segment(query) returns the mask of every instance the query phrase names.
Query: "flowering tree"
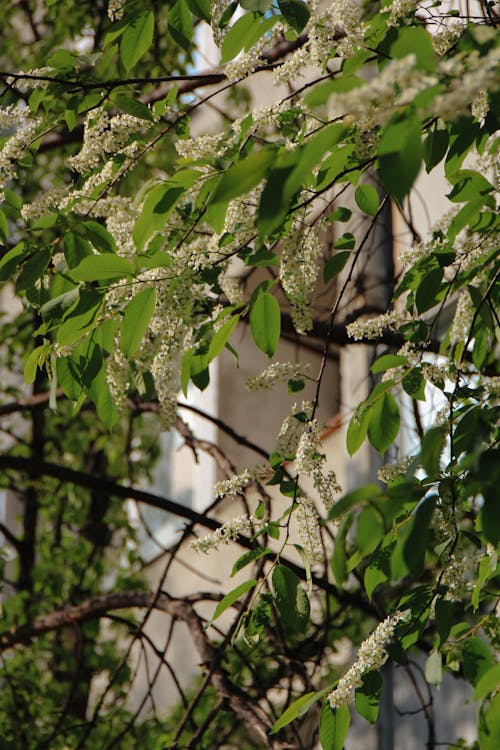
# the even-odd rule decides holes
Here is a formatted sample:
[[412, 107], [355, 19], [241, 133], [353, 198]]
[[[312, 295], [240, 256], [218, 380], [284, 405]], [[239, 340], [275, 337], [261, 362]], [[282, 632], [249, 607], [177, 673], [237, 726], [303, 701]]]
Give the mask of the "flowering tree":
[[[438, 686], [446, 669], [473, 685], [481, 750], [496, 749], [500, 727], [497, 602], [499, 525], [498, 350], [499, 255], [495, 195], [499, 90], [496, 5], [482, 0], [475, 9], [407, 0], [373, 3], [276, 0], [76, 3], [50, 0], [1, 4], [4, 17], [0, 100], [1, 280], [5, 285], [3, 335], [2, 482], [19, 504], [21, 520], [1, 525], [5, 545], [0, 708], [5, 748], [172, 747], [305, 747], [343, 748], [352, 712], [376, 722], [382, 683], [380, 668], [389, 659], [409, 670], [413, 652], [424, 653], [426, 681]], [[276, 361], [248, 381], [249, 389], [282, 388], [298, 394], [312, 382], [314, 396], [295, 407], [277, 430], [272, 455], [220, 422], [218, 426], [265, 458], [267, 464], [235, 476], [217, 447], [195, 437], [179, 416], [177, 402], [190, 383], [202, 391], [209, 384], [211, 363], [232, 346], [230, 338], [238, 325], [248, 325], [255, 346], [272, 360], [283, 332], [324, 343], [320, 370]], [[373, 346], [373, 388], [347, 419], [347, 453], [354, 456], [366, 440], [386, 460], [378, 481], [343, 494], [323, 446], [318, 410], [326, 389], [324, 372], [330, 346], [350, 343]], [[136, 487], [151, 474], [159, 431], [176, 428], [194, 451], [211, 451], [226, 477], [216, 488], [217, 502], [232, 494], [246, 512], [225, 524]], [[252, 572], [232, 591], [174, 598], [164, 584], [169, 566], [189, 539], [201, 555], [229, 543], [243, 548], [232, 572]], [[164, 613], [171, 629], [184, 622], [205, 669], [193, 687], [179, 686], [179, 705], [171, 716], [157, 715], [151, 690], [162, 667], [177, 680], [165, 648], [150, 641], [144, 627], [153, 609]], [[189, 523], [181, 539], [168, 552], [165, 574], [154, 592], [147, 589], [125, 498], [176, 513]], [[387, 263], [372, 237], [390, 221], [390, 207], [409, 230], [395, 267], [383, 267], [388, 306], [372, 305], [363, 286], [372, 262]], [[448, 210], [424, 238], [413, 220], [415, 181], [422, 170], [446, 178]], [[134, 646], [155, 654], [159, 664], [136, 711], [126, 701], [135, 677], [128, 656]], [[417, 437], [409, 452], [397, 455], [402, 403], [411, 405]], [[360, 646], [351, 667], [338, 671], [330, 660], [341, 636]], [[220, 66], [200, 72], [200, 46], [210, 33], [221, 54]], [[277, 93], [269, 106], [252, 99], [252, 81], [266, 79]], [[421, 699], [429, 728], [428, 747], [435, 747], [431, 710]], [[287, 504], [273, 502], [269, 487], [278, 490]], [[230, 625], [217, 627], [221, 614], [231, 615]], [[210, 628], [202, 604], [212, 602]], [[200, 135], [210, 111], [213, 129]]]

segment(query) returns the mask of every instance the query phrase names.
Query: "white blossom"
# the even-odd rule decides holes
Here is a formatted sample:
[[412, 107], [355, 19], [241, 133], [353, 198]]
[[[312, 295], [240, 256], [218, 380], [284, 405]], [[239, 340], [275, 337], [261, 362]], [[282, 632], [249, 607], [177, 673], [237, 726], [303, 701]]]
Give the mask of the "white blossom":
[[249, 470], [245, 469], [241, 474], [234, 476], [227, 480], [222, 480], [216, 483], [214, 487], [215, 497], [217, 498], [221, 498], [227, 495], [231, 495], [242, 494], [244, 490], [252, 480], [253, 477]]
[[111, 21], [118, 21], [123, 17], [126, 0], [108, 0], [108, 16]]
[[286, 380], [297, 380], [305, 377], [309, 377], [310, 363], [303, 363], [297, 364], [276, 362], [267, 367], [259, 376], [249, 376], [246, 381], [246, 389], [250, 391], [263, 390], [267, 390], [273, 387], [277, 383]]
[[301, 497], [297, 499], [298, 507], [295, 512], [295, 516], [297, 525], [297, 530], [300, 543], [306, 555], [312, 563], [317, 563], [323, 561], [324, 557], [324, 552], [321, 538], [318, 514], [311, 499], [307, 497]]
[[190, 543], [190, 547], [197, 551], [207, 553], [215, 549], [219, 549], [221, 545], [225, 545], [229, 544], [236, 539], [239, 534], [251, 533], [254, 525], [259, 523], [257, 519], [252, 515], [245, 515], [231, 519], [226, 522], [220, 527], [214, 533], [203, 538], [197, 539]]
[[404, 612], [398, 611], [381, 622], [373, 632], [360, 646], [356, 660], [346, 673], [339, 681], [336, 687], [327, 697], [332, 708], [337, 708], [351, 700], [353, 690], [361, 686], [363, 675], [370, 670], [379, 669], [385, 662], [387, 658], [386, 647], [393, 637], [396, 626], [409, 618], [410, 610]]
[[409, 321], [409, 315], [402, 311], [391, 311], [372, 318], [365, 321], [355, 321], [347, 326], [347, 333], [349, 337], [355, 340], [372, 339], [379, 338], [383, 333], [385, 329], [396, 331], [399, 326]]

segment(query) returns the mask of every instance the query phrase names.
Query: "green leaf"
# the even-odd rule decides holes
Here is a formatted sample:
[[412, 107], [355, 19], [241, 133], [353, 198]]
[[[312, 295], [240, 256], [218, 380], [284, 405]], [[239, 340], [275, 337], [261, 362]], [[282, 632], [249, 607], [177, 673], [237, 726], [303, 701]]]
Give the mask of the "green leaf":
[[343, 496], [333, 505], [328, 514], [328, 519], [331, 520], [338, 518], [362, 502], [375, 500], [383, 494], [380, 486], [373, 483], [369, 483]]
[[136, 249], [141, 250], [153, 234], [163, 228], [167, 222], [169, 215], [186, 189], [192, 186], [199, 176], [199, 171], [191, 169], [176, 172], [175, 177], [163, 183], [154, 186], [149, 192], [144, 203], [139, 217], [135, 224], [132, 234]]
[[355, 244], [355, 238], [353, 234], [349, 232], [342, 234], [334, 243], [334, 248], [338, 249], [349, 250], [354, 248]]
[[492, 545], [496, 546], [500, 541], [500, 521], [498, 485], [493, 486], [485, 486], [483, 492], [484, 502], [481, 511], [481, 521], [485, 537]]
[[479, 570], [471, 598], [471, 601], [474, 611], [478, 609], [480, 601], [480, 594], [483, 586], [486, 581], [493, 576], [496, 570], [497, 561], [497, 557], [495, 553], [491, 558], [487, 555], [480, 560], [479, 566]]
[[88, 256], [93, 256], [93, 253], [90, 242], [78, 233], [69, 231], [65, 235], [63, 241], [63, 250], [65, 258], [70, 269], [77, 267], [84, 258]]
[[285, 630], [295, 633], [304, 633], [309, 625], [310, 617], [310, 606], [308, 597], [301, 585], [298, 576], [289, 568], [283, 565], [278, 565], [273, 572], [272, 578], [275, 602], [279, 613], [281, 622]]
[[98, 222], [89, 220], [84, 222], [82, 226], [85, 235], [95, 248], [101, 253], [116, 253], [116, 244], [112, 235]]
[[244, 47], [247, 39], [251, 32], [253, 27], [258, 21], [256, 15], [252, 13], [246, 13], [237, 20], [231, 27], [224, 38], [221, 49], [221, 64], [225, 63], [237, 56]]
[[383, 455], [396, 438], [399, 431], [400, 421], [399, 407], [391, 393], [386, 392], [376, 399], [371, 410], [368, 431], [368, 435], [370, 442], [377, 451]]
[[433, 496], [425, 499], [419, 504], [411, 519], [409, 524], [404, 532], [399, 534], [396, 546], [392, 554], [391, 567], [392, 576], [394, 580], [399, 580], [409, 572], [416, 576], [420, 576], [424, 568], [425, 557], [431, 522], [437, 498]]
[[434, 649], [429, 655], [426, 661], [425, 668], [425, 677], [428, 683], [440, 687], [442, 680], [442, 657], [440, 652]]
[[41, 368], [45, 362], [49, 349], [46, 343], [35, 348], [29, 355], [26, 360], [23, 371], [24, 379], [27, 384], [31, 384], [35, 381], [38, 368]]
[[359, 208], [365, 213], [371, 216], [376, 216], [380, 203], [378, 192], [374, 186], [370, 184], [362, 184], [356, 188], [355, 195], [355, 200]]
[[80, 292], [80, 298], [76, 307], [72, 309], [60, 327], [57, 332], [57, 342], [63, 346], [71, 345], [75, 342], [88, 331], [95, 326], [96, 320], [103, 304], [103, 294], [95, 290], [84, 290]]
[[208, 357], [211, 362], [224, 348], [229, 340], [240, 319], [240, 315], [233, 315], [224, 323], [214, 335], [210, 342], [208, 352]]
[[347, 705], [343, 705], [337, 708], [332, 709], [328, 701], [324, 701], [320, 715], [320, 722], [319, 731], [322, 750], [343, 750], [343, 749], [350, 723], [350, 713]]
[[347, 450], [351, 456], [358, 451], [365, 440], [370, 422], [372, 405], [366, 403], [362, 403], [357, 407], [355, 412], [349, 423], [347, 431], [346, 442]]
[[345, 207], [339, 206], [341, 207], [336, 208], [332, 213], [328, 215], [326, 220], [333, 222], [333, 221], [346, 222], [351, 218], [352, 212], [351, 210]]
[[479, 713], [479, 740], [481, 750], [498, 750], [498, 739], [500, 736], [500, 693], [497, 693], [490, 701], [487, 706]]
[[403, 199], [409, 192], [419, 173], [422, 160], [422, 153], [421, 130], [419, 121], [410, 117], [392, 119], [384, 129], [378, 148], [379, 160], [378, 170], [380, 178], [386, 190], [401, 204]]
[[402, 382], [403, 388], [411, 397], [422, 401], [426, 401], [425, 390], [425, 381], [420, 367], [414, 367], [406, 372]]
[[272, 728], [270, 733], [273, 734], [279, 731], [297, 718], [304, 715], [309, 709], [313, 705], [324, 695], [325, 691], [324, 690], [319, 692], [310, 692], [302, 696], [289, 706], [275, 723]]
[[8, 242], [8, 224], [7, 219], [4, 212], [0, 209], [0, 237], [4, 242]]
[[368, 506], [359, 515], [356, 527], [356, 543], [358, 554], [362, 557], [364, 557], [375, 549], [384, 533], [384, 527], [381, 516], [372, 506]]
[[493, 691], [497, 690], [500, 683], [500, 663], [497, 664], [483, 673], [479, 680], [477, 681], [473, 695], [473, 700], [478, 701], [482, 700], [492, 693]]
[[258, 348], [271, 358], [275, 352], [279, 341], [281, 329], [281, 316], [279, 304], [275, 297], [267, 293], [263, 293], [258, 295], [250, 311], [250, 327], [252, 336]]
[[422, 313], [430, 309], [437, 304], [439, 292], [441, 291], [441, 282], [443, 277], [444, 271], [442, 268], [435, 268], [428, 272], [422, 282], [418, 287], [415, 297], [415, 304], [419, 313]]
[[421, 445], [420, 462], [427, 473], [431, 477], [437, 476], [440, 471], [440, 458], [446, 442], [448, 432], [445, 426], [441, 425], [430, 429], [426, 432], [422, 439]]
[[188, 0], [189, 7], [194, 15], [204, 20], [209, 24], [211, 20], [211, 7], [210, 0]]
[[10, 279], [13, 274], [19, 267], [22, 260], [29, 251], [24, 242], [21, 242], [8, 251], [0, 260], [0, 281], [4, 282]]
[[390, 573], [390, 557], [392, 546], [381, 547], [372, 557], [371, 560], [364, 573], [364, 585], [369, 599], [371, 600], [374, 591], [380, 584], [388, 580]]
[[268, 554], [271, 554], [271, 550], [267, 547], [259, 547], [249, 551], [242, 554], [234, 564], [230, 575], [232, 577], [238, 572], [244, 568], [249, 564], [255, 561]]
[[478, 685], [482, 677], [495, 665], [495, 661], [491, 652], [485, 642], [478, 637], [469, 637], [462, 647], [462, 664], [465, 677], [474, 687]]
[[480, 196], [484, 196], [495, 189], [493, 185], [481, 174], [473, 170], [461, 170], [453, 175], [452, 181], [454, 185], [453, 189], [447, 196], [450, 201], [457, 202], [465, 202], [477, 199]]
[[310, 16], [310, 12], [305, 3], [300, 0], [278, 0], [278, 6], [288, 24], [298, 33], [302, 32], [308, 21]]
[[225, 203], [247, 192], [256, 186], [266, 175], [270, 166], [275, 161], [276, 153], [274, 149], [265, 149], [252, 154], [228, 168], [224, 173], [220, 181], [217, 185], [210, 199], [210, 204], [218, 204]]
[[405, 26], [396, 30], [397, 38], [390, 48], [390, 54], [392, 58], [399, 59], [403, 58], [412, 53], [416, 55], [416, 67], [421, 70], [428, 72], [432, 71], [436, 66], [436, 55], [433, 47], [431, 34], [422, 27], [410, 26]]
[[149, 121], [154, 123], [154, 117], [152, 112], [147, 105], [132, 97], [122, 94], [117, 94], [112, 96], [112, 100], [120, 109], [120, 110], [137, 118]]
[[257, 585], [257, 581], [255, 579], [251, 579], [242, 583], [225, 595], [221, 601], [217, 605], [212, 618], [212, 622], [217, 619], [233, 604], [242, 596]]
[[193, 23], [190, 11], [186, 0], [177, 0], [171, 7], [168, 13], [168, 29], [171, 36], [178, 45], [187, 52], [190, 50], [193, 37]]
[[154, 26], [155, 20], [153, 11], [143, 11], [130, 21], [125, 30], [121, 38], [120, 45], [120, 59], [126, 71], [129, 72], [143, 56], [150, 47], [153, 41]]
[[379, 671], [372, 670], [362, 675], [362, 684], [355, 692], [355, 705], [357, 712], [367, 720], [370, 724], [374, 724], [377, 719], [379, 709], [379, 705], [383, 682], [382, 677]]
[[120, 336], [120, 347], [123, 354], [128, 358], [134, 355], [138, 348], [146, 332], [155, 309], [156, 301], [156, 291], [152, 286], [139, 292], [128, 304], [125, 310], [121, 327]]
[[426, 167], [426, 171], [429, 173], [444, 157], [448, 148], [449, 142], [449, 137], [448, 130], [441, 121], [437, 121], [429, 132], [423, 143], [423, 156]]
[[353, 517], [352, 515], [345, 518], [337, 532], [335, 537], [333, 553], [331, 560], [331, 568], [335, 578], [335, 581], [338, 587], [342, 587], [348, 573], [347, 566], [345, 545], [347, 534], [353, 522]]
[[134, 275], [134, 268], [131, 262], [124, 257], [108, 253], [100, 255], [94, 255], [85, 257], [77, 267], [71, 271], [72, 277], [77, 281], [96, 281], [116, 279]]
[[442, 597], [437, 597], [435, 604], [435, 614], [436, 626], [439, 637], [439, 646], [441, 647], [446, 641], [450, 632], [454, 619], [453, 617], [455, 608], [454, 602], [447, 600]]
[[47, 268], [51, 258], [51, 249], [43, 247], [39, 250], [36, 250], [33, 256], [25, 263], [17, 280], [16, 285], [16, 292], [19, 293], [26, 291], [33, 287], [38, 280], [42, 278]]
[[342, 251], [337, 253], [331, 258], [328, 261], [325, 265], [323, 271], [323, 279], [325, 284], [329, 283], [329, 281], [339, 274], [345, 266], [351, 254], [349, 251]]
[[389, 369], [399, 367], [408, 364], [408, 359], [406, 356], [394, 354], [389, 354], [379, 357], [370, 368], [371, 372], [376, 374], [384, 372]]

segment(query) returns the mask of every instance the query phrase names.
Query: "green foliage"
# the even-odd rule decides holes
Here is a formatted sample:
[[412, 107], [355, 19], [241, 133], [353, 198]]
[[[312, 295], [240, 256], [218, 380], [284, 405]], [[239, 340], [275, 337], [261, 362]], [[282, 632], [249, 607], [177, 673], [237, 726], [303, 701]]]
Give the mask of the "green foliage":
[[[205, 0], [144, 3], [76, 3], [51, 0], [38, 4], [4, 2], [0, 78], [0, 281], [4, 288], [2, 305], [2, 488], [15, 491], [23, 512], [3, 527], [2, 649], [0, 715], [4, 747], [97, 748], [265, 746], [268, 733], [295, 742], [293, 722], [318, 722], [322, 749], [341, 750], [348, 737], [351, 709], [375, 724], [382, 690], [380, 667], [386, 658], [406, 665], [417, 651], [425, 655], [424, 677], [432, 690], [451, 671], [470, 683], [477, 706], [479, 750], [495, 750], [499, 735], [498, 648], [499, 449], [498, 362], [500, 299], [497, 194], [499, 96], [495, 26], [492, 7], [481, 15], [434, 4], [435, 31], [413, 9], [385, 3], [344, 12], [299, 0], [244, 0], [215, 5]], [[241, 500], [251, 519], [246, 540], [224, 527], [214, 539], [244, 546], [216, 578], [226, 590], [173, 598], [166, 583], [153, 603], [190, 631], [208, 676], [167, 715], [154, 718], [154, 678], [147, 674], [149, 696], [135, 714], [127, 697], [137, 688], [125, 643], [130, 638], [162, 663], [161, 648], [131, 613], [84, 609], [115, 593], [144, 590], [137, 530], [124, 508], [125, 491], [152, 481], [161, 432], [175, 427], [195, 456], [206, 450], [224, 474], [235, 460], [201, 437], [175, 412], [178, 392], [204, 391], [232, 354], [242, 345], [242, 371], [267, 355], [272, 366], [262, 378], [265, 388], [282, 380], [284, 398], [304, 391], [304, 400], [288, 414], [271, 457], [220, 511]], [[329, 659], [343, 637], [357, 647], [380, 627], [387, 633], [350, 686], [350, 698], [333, 710], [327, 697], [339, 681]], [[341, 417], [330, 436], [321, 434], [332, 352], [344, 360], [340, 385]], [[216, 70], [200, 73], [202, 21], [211, 25], [222, 63]], [[266, 430], [265, 449], [210, 413], [219, 431], [264, 459], [273, 440]], [[367, 483], [338, 490], [334, 461], [341, 476], [364, 475]], [[76, 620], [33, 632], [55, 613], [74, 612]], [[298, 352], [293, 367], [272, 361], [292, 341]], [[387, 461], [376, 480], [367, 469], [373, 449]], [[323, 359], [315, 374], [301, 368], [310, 349]], [[193, 569], [183, 539], [168, 553]], [[386, 245], [389, 208], [400, 259]], [[261, 414], [248, 408], [247, 425], [261, 430]], [[192, 518], [214, 530], [213, 509]], [[101, 703], [95, 697], [96, 683], [111, 676]], [[351, 355], [357, 345], [366, 353], [366, 372]], [[347, 456], [339, 448], [344, 422]], [[289, 87], [272, 89], [271, 76]], [[233, 589], [226, 577], [241, 575]]]

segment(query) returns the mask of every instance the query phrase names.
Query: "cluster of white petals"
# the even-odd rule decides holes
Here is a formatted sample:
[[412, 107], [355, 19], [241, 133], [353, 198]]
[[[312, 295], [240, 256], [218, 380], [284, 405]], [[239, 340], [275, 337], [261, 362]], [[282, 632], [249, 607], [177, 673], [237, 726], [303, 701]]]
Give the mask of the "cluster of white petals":
[[362, 678], [365, 673], [371, 670], [378, 669], [384, 664], [387, 658], [386, 648], [393, 636], [397, 625], [409, 618], [410, 610], [404, 612], [398, 611], [381, 622], [373, 632], [360, 646], [356, 660], [346, 673], [339, 681], [336, 688], [328, 695], [328, 701], [333, 709], [340, 707], [352, 699], [352, 691], [362, 685]]
[[334, 502], [334, 496], [342, 491], [333, 470], [325, 471], [326, 457], [322, 449], [320, 425], [316, 420], [310, 420], [306, 425], [298, 443], [295, 461], [296, 472], [301, 476], [310, 476], [313, 480], [313, 484], [326, 508], [331, 508]]
[[295, 513], [295, 517], [300, 545], [312, 564], [322, 562], [324, 558], [324, 552], [321, 537], [319, 521], [319, 517], [312, 500], [307, 497], [300, 497], [298, 500], [298, 507]]
[[291, 314], [296, 331], [302, 334], [312, 328], [312, 313], [314, 301], [314, 295], [317, 279], [319, 260], [324, 248], [324, 243], [320, 237], [318, 227], [308, 227], [296, 219], [293, 227], [281, 243], [280, 266], [280, 280], [283, 288], [292, 307]]
[[372, 318], [365, 321], [355, 321], [347, 326], [347, 333], [349, 337], [355, 340], [374, 339], [378, 338], [383, 334], [384, 330], [396, 331], [399, 326], [409, 321], [409, 315], [403, 311], [391, 311]]
[[500, 77], [498, 73], [498, 67], [500, 63], [500, 49], [496, 48], [481, 57], [476, 53], [467, 54], [466, 69], [464, 73], [465, 61], [459, 58], [440, 63], [444, 73], [445, 72], [454, 77], [445, 93], [440, 94], [433, 100], [433, 113], [448, 121], [457, 120], [461, 115], [468, 114], [473, 103], [477, 98], [479, 92], [484, 91], [494, 93], [500, 89]]
[[[276, 449], [282, 456], [287, 458], [295, 456], [299, 442], [305, 428], [305, 421], [302, 417], [304, 414], [306, 419], [310, 419], [313, 408], [313, 403], [303, 401], [300, 412], [297, 404], [294, 404], [290, 414], [284, 419], [279, 432]], [[299, 413], [302, 418], [298, 418]]]
[[392, 3], [381, 8], [380, 13], [385, 14], [389, 13], [387, 24], [388, 27], [393, 27], [397, 26], [400, 19], [415, 13], [417, 6], [416, 0], [393, 0]]
[[250, 391], [265, 390], [271, 389], [277, 383], [286, 380], [297, 380], [305, 377], [309, 377], [310, 367], [310, 363], [301, 363], [299, 364], [274, 362], [270, 365], [259, 376], [249, 376], [246, 381], [246, 389]]
[[111, 21], [118, 21], [123, 17], [124, 13], [124, 9], [126, 0], [108, 0], [108, 8], [107, 10], [108, 16]]
[[232, 476], [230, 479], [218, 481], [214, 486], [215, 498], [221, 498], [227, 495], [233, 495], [242, 494], [244, 490], [252, 480], [253, 476], [249, 470], [245, 469], [241, 474]]
[[207, 535], [206, 537], [194, 540], [190, 543], [190, 547], [197, 551], [206, 553], [220, 548], [220, 546], [229, 544], [236, 539], [239, 534], [252, 533], [254, 526], [260, 522], [252, 515], [244, 515], [230, 520], [226, 522], [216, 530], [214, 534]]
[[144, 121], [129, 114], [121, 114], [112, 116], [102, 107], [89, 113], [86, 119], [82, 147], [78, 153], [67, 160], [68, 166], [75, 171], [86, 173], [98, 167], [103, 157], [109, 154], [116, 154], [129, 144], [130, 138], [144, 127]]
[[31, 145], [35, 138], [36, 132], [41, 120], [37, 118], [26, 119], [18, 115], [16, 110], [9, 109], [3, 113], [3, 124], [2, 128], [15, 128], [14, 132], [8, 136], [5, 142], [0, 148], [0, 195], [7, 182], [15, 177], [16, 171], [16, 164], [24, 155]]
[[453, 343], [465, 342], [470, 334], [475, 310], [471, 297], [469, 293], [468, 289], [462, 289], [459, 294], [456, 308], [449, 334], [450, 342]]
[[400, 478], [404, 476], [414, 460], [414, 456], [407, 456], [391, 463], [388, 463], [382, 466], [378, 471], [378, 479], [383, 482], [388, 483]]

